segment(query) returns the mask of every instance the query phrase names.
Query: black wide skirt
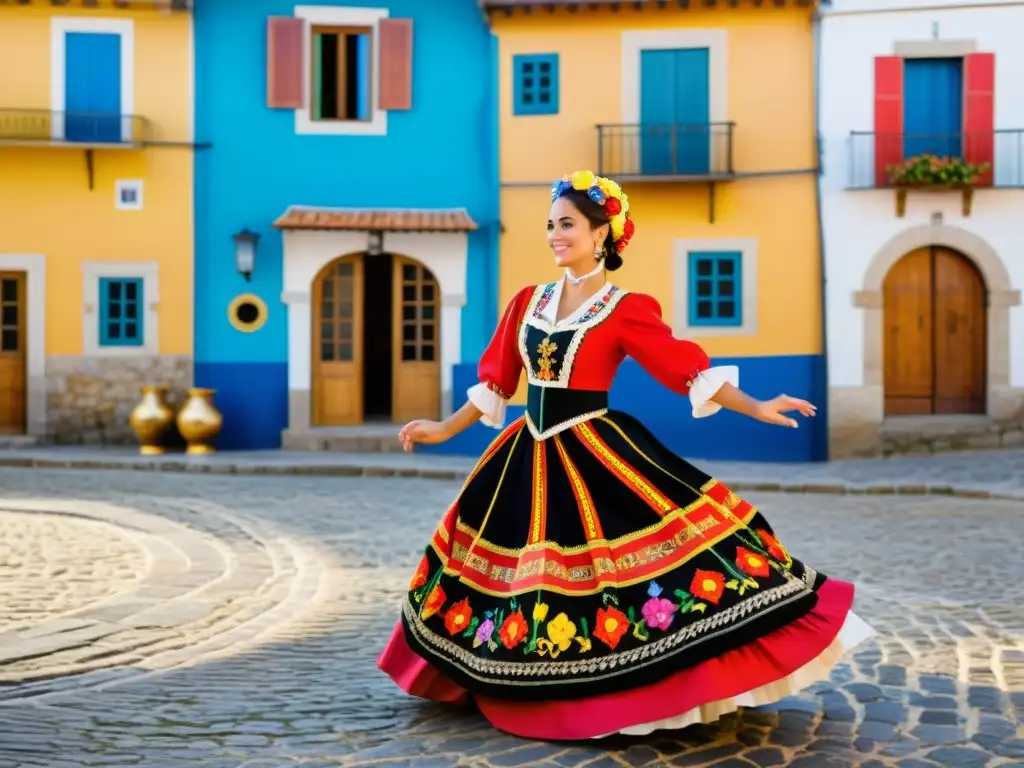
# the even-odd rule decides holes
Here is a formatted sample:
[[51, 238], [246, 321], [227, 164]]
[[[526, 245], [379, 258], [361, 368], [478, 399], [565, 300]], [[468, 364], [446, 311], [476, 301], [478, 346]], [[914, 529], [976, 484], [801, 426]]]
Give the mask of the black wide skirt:
[[402, 626], [409, 647], [472, 694], [519, 701], [548, 701], [606, 694], [646, 685], [756, 640], [807, 615], [815, 606], [825, 577], [791, 557], [760, 512], [723, 485], [668, 450], [638, 420], [622, 412], [609, 411], [543, 440], [535, 440], [522, 417], [501, 432], [480, 460], [436, 530], [411, 583], [403, 605]]

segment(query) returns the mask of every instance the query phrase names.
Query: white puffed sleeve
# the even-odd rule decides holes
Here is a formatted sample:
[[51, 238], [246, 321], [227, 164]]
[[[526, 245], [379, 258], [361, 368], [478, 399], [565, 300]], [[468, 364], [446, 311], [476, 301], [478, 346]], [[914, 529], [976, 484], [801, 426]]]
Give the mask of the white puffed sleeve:
[[703, 418], [716, 414], [722, 407], [718, 404], [710, 400], [726, 382], [736, 387], [739, 387], [739, 371], [737, 366], [716, 366], [706, 369], [695, 378], [689, 393], [693, 418]]
[[497, 429], [504, 427], [506, 415], [507, 400], [494, 391], [485, 383], [479, 383], [467, 389], [467, 398], [474, 406], [482, 412], [480, 420], [484, 425]]

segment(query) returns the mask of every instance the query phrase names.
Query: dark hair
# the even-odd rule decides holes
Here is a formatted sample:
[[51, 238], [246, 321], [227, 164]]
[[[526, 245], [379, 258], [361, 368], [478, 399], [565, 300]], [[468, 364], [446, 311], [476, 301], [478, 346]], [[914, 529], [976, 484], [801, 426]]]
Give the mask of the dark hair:
[[[570, 188], [559, 196], [569, 200], [590, 223], [593, 229], [610, 223], [610, 218], [603, 206], [596, 203], [590, 198], [586, 192]], [[610, 225], [604, 244], [604, 266], [609, 271], [615, 271], [623, 265], [623, 259], [616, 249]]]

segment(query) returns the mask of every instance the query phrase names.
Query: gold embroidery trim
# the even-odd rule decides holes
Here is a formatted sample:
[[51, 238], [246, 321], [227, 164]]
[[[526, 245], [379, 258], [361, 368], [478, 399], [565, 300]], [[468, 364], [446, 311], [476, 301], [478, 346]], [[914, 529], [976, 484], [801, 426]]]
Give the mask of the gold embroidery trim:
[[533, 503], [532, 520], [528, 540], [528, 544], [535, 544], [543, 540], [546, 534], [546, 508], [547, 502], [546, 479], [546, 452], [544, 444], [539, 442], [534, 442], [533, 449], [533, 486], [532, 499]]
[[576, 467], [568, 455], [560, 438], [556, 434], [554, 441], [559, 457], [572, 485], [578, 504], [588, 541], [605, 538], [597, 520], [595, 509], [589, 492]]
[[586, 423], [573, 427], [573, 432], [582, 437], [585, 444], [598, 459], [608, 466], [612, 467], [618, 474], [628, 480], [628, 484], [657, 512], [663, 515], [669, 512], [674, 508], [673, 504], [645, 480], [640, 474], [624, 461], [614, 454], [608, 446], [596, 434]]

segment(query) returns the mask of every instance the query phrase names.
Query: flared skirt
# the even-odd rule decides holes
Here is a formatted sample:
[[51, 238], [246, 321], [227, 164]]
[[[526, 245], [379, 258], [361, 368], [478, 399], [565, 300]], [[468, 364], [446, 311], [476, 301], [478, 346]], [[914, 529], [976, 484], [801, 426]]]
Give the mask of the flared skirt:
[[378, 663], [407, 693], [443, 701], [459, 701], [471, 694], [495, 726], [520, 735], [542, 738], [584, 738], [617, 731], [641, 732], [715, 718], [741, 704], [764, 704], [818, 679], [845, 652], [872, 634], [851, 612], [853, 585], [830, 579], [791, 555], [762, 514], [729, 488], [669, 451], [634, 417], [612, 410], [543, 441], [534, 440], [521, 418], [505, 429], [485, 452], [436, 529], [408, 588], [397, 629]]

